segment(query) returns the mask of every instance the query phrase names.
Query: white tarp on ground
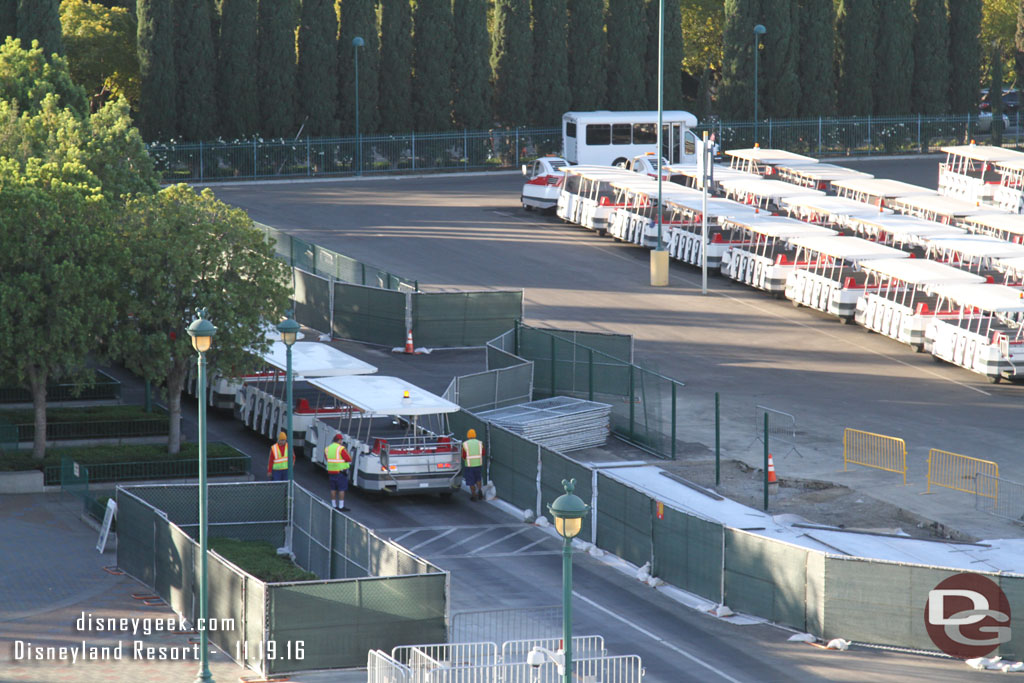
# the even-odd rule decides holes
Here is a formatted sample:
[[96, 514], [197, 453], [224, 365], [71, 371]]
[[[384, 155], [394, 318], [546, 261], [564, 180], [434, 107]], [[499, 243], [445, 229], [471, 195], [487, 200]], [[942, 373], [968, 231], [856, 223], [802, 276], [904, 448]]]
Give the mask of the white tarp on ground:
[[774, 516], [727, 499], [717, 500], [665, 476], [662, 469], [653, 465], [638, 467], [624, 467], [601, 469], [602, 473], [626, 485], [643, 492], [670, 507], [694, 516], [825, 553], [976, 571], [1024, 573], [1024, 539], [997, 539], [975, 544], [957, 543], [852, 532], [809, 524], [796, 526], [791, 515]]

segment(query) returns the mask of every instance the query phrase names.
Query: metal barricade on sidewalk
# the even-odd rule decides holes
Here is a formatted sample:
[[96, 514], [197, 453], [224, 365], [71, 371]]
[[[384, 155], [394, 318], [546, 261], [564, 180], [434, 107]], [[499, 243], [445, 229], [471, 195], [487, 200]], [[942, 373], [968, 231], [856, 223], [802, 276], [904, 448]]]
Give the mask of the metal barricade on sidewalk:
[[402, 664], [387, 654], [379, 650], [372, 650], [368, 652], [367, 667], [367, 683], [412, 683], [412, 672], [410, 668]]
[[562, 606], [558, 604], [532, 607], [485, 610], [460, 611], [453, 614], [451, 622], [451, 640], [456, 641], [484, 640], [496, 643], [527, 638], [543, 638], [558, 637], [562, 628]]
[[[551, 651], [555, 651], [561, 648], [562, 638], [545, 638], [541, 639], [529, 639], [504, 642], [501, 649], [501, 662], [508, 663], [525, 662], [530, 651], [537, 647], [544, 648]], [[603, 636], [597, 635], [589, 636], [574, 636], [572, 640], [574, 656], [581, 659], [585, 658], [602, 657], [606, 655]]]
[[395, 660], [404, 663], [411, 662], [413, 658], [413, 649], [438, 662], [439, 666], [460, 666], [493, 664], [499, 661], [497, 644], [493, 642], [477, 642], [467, 643], [458, 642], [454, 643], [424, 644], [400, 646], [393, 648], [391, 655]]
[[1020, 524], [1024, 524], [1024, 483], [1010, 480], [979, 472], [975, 476], [975, 508]]

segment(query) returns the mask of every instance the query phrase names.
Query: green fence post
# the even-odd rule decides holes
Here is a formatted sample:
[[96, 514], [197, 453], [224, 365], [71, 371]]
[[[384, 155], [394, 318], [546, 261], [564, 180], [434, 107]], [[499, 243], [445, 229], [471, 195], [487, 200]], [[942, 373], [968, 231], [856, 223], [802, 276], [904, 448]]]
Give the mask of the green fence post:
[[588, 349], [588, 396], [590, 401], [594, 401], [594, 376], [593, 353], [593, 349]]
[[676, 444], [677, 426], [676, 421], [677, 399], [677, 386], [675, 382], [672, 382], [671, 387], [671, 409], [672, 413], [671, 426], [671, 459], [676, 460]]
[[719, 394], [717, 391], [715, 394], [715, 478], [716, 486], [720, 485], [720, 407]]
[[199, 143], [199, 180], [202, 181], [204, 176], [203, 155], [203, 145], [201, 140]]
[[514, 322], [514, 351], [515, 355], [520, 356], [520, 332], [521, 320], [517, 318]]
[[360, 284], [365, 286], [366, 282], [366, 263], [360, 262], [361, 275], [361, 279]]
[[764, 510], [767, 511], [769, 503], [768, 482], [769, 446], [769, 417], [767, 411], [764, 414], [764, 445], [763, 468], [763, 498]]
[[551, 365], [550, 372], [551, 376], [550, 383], [550, 390], [551, 396], [555, 396], [555, 388], [556, 384], [555, 382], [556, 364], [555, 360], [556, 348], [556, 339], [554, 335], [551, 335]]
[[629, 433], [631, 439], [635, 439], [634, 431], [635, 411], [634, 375], [634, 365], [630, 363], [629, 370]]

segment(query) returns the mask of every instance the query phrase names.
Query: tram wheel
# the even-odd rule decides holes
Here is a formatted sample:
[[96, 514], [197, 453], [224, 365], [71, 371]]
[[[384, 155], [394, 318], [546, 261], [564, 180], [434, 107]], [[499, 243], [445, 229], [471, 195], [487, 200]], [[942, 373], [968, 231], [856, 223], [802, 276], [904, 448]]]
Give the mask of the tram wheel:
[[840, 323], [844, 325], [850, 325], [853, 321], [853, 319], [851, 318], [841, 316], [839, 319]]
[[995, 384], [999, 384], [1002, 380], [1002, 376], [998, 374], [994, 376], [990, 376], [989, 380], [990, 378], [991, 383]]

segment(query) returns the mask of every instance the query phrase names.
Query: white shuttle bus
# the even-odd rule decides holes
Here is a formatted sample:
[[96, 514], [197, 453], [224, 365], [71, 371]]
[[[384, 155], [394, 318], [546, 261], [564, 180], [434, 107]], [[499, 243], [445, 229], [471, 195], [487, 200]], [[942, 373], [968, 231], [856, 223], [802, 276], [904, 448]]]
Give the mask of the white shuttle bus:
[[985, 278], [929, 259], [909, 258], [868, 260], [861, 264], [861, 268], [867, 275], [867, 294], [857, 301], [855, 321], [868, 329], [910, 345], [918, 352], [924, 350], [924, 334], [927, 326], [934, 318], [951, 315], [937, 311], [937, 297], [933, 292], [934, 287], [947, 284], [984, 284]]
[[[616, 111], [566, 112], [562, 117], [563, 157], [572, 164], [605, 165], [620, 165], [639, 155], [657, 152], [657, 133], [658, 111]], [[697, 118], [688, 111], [663, 111], [662, 155], [672, 164], [695, 164], [698, 139], [692, 129], [697, 125]]]
[[797, 265], [795, 261], [796, 250], [789, 242], [792, 238], [808, 236], [836, 236], [836, 232], [828, 228], [790, 218], [760, 214], [722, 218], [724, 237], [729, 246], [721, 262], [721, 272], [724, 276], [777, 296], [782, 296], [789, 275]]
[[995, 384], [1004, 378], [1015, 379], [1024, 376], [1024, 303], [1024, 291], [996, 284], [969, 284], [965, 285], [945, 285], [937, 287], [938, 305], [944, 311], [956, 311], [954, 315], [936, 316], [928, 324], [925, 334], [925, 348], [937, 358], [986, 376]]

